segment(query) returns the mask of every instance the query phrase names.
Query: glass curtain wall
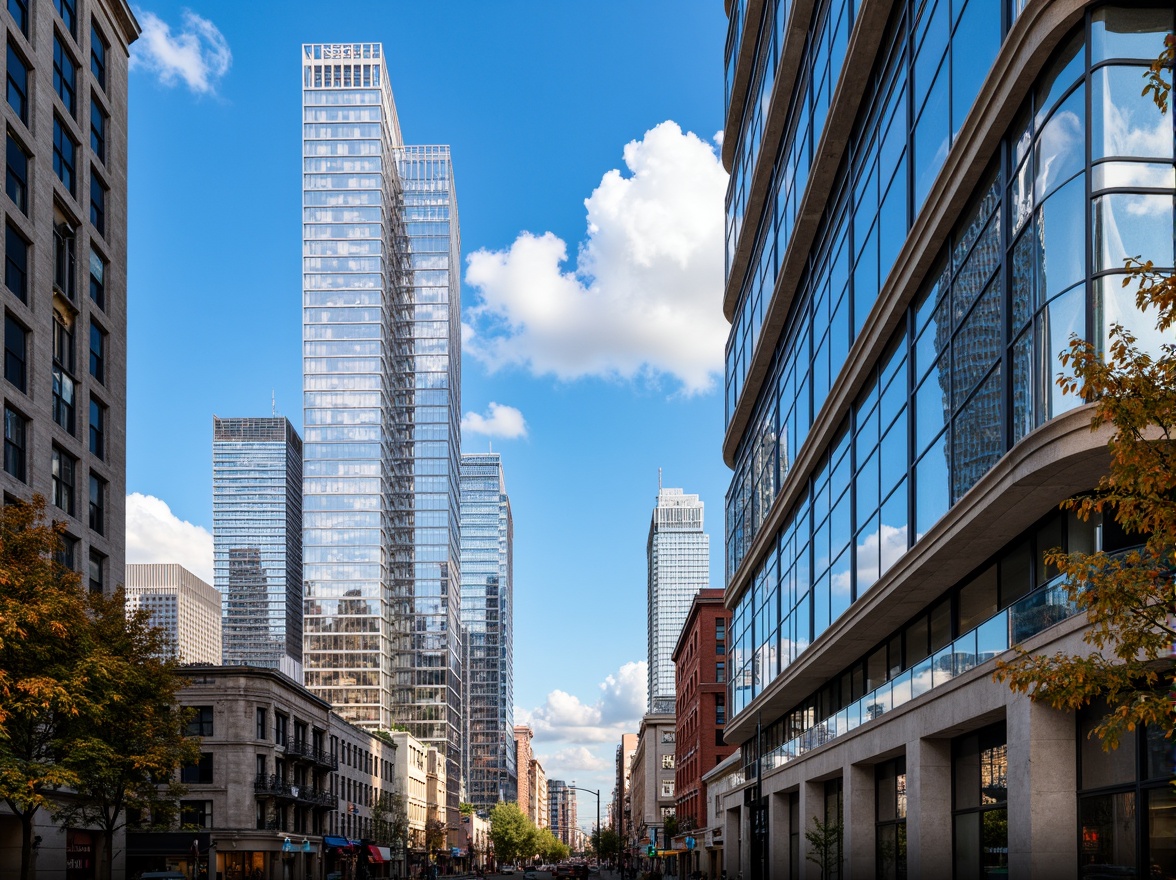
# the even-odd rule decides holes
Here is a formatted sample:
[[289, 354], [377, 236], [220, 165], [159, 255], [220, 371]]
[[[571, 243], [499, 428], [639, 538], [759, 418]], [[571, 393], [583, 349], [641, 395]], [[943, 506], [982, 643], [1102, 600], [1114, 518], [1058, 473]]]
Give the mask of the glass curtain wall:
[[311, 44], [303, 46], [304, 240], [303, 252], [305, 473], [304, 496], [305, 684], [350, 721], [368, 727], [388, 727], [393, 723], [392, 640], [392, 589], [396, 576], [411, 572], [411, 541], [404, 511], [394, 508], [395, 491], [411, 484], [411, 474], [392, 472], [393, 452], [405, 446], [402, 424], [391, 417], [395, 380], [404, 376], [403, 353], [393, 343], [394, 317], [406, 303], [408, 271], [395, 154], [402, 142], [380, 44]]
[[392, 466], [395, 474], [407, 476], [408, 496], [395, 498], [395, 507], [410, 512], [412, 579], [395, 581], [392, 593], [410, 614], [411, 632], [398, 632], [393, 662], [398, 718], [419, 739], [437, 748], [447, 759], [448, 824], [455, 829], [460, 821], [462, 653], [461, 636], [459, 496], [460, 416], [460, 237], [457, 201], [449, 146], [404, 146], [396, 152], [411, 273], [406, 306], [394, 314], [394, 334], [405, 355], [397, 360], [396, 393], [392, 399], [392, 421], [409, 432], [407, 444], [396, 448]]
[[302, 441], [286, 418], [214, 418], [213, 465], [213, 522], [215, 587], [222, 593], [222, 662], [278, 669], [301, 681], [303, 644], [302, 551]]
[[466, 772], [467, 800], [479, 809], [490, 809], [499, 802], [517, 800], [519, 771], [514, 743], [513, 688], [512, 561], [513, 527], [500, 458], [498, 453], [474, 453], [461, 456], [461, 604], [466, 653]]

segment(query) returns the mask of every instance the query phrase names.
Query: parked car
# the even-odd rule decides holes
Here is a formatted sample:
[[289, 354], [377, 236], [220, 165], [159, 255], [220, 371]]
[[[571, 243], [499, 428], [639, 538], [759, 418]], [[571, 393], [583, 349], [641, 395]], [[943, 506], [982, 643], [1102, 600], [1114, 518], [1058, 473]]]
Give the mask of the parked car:
[[516, 870], [514, 865], [504, 865], [500, 867], [499, 873], [505, 875], [514, 875]]

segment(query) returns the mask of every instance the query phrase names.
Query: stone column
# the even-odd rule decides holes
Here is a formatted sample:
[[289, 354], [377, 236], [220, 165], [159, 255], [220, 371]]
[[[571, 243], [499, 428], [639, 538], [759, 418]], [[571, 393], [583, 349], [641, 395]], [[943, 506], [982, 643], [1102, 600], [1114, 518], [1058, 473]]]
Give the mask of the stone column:
[[906, 763], [907, 773], [907, 863], [909, 880], [935, 880], [952, 876], [952, 815], [951, 740], [917, 739], [907, 745]]
[[1074, 716], [1031, 701], [1022, 695], [1016, 695], [1007, 708], [1008, 771], [1008, 812], [1010, 877], [1037, 880], [1060, 880], [1077, 877], [1077, 817], [1076, 724]]
[[769, 876], [775, 878], [784, 878], [788, 876], [788, 870], [790, 851], [790, 826], [789, 805], [790, 795], [785, 792], [769, 795], [769, 823], [768, 830], [769, 860], [768, 864]]
[[876, 822], [875, 787], [875, 768], [871, 765], [849, 765], [844, 778], [843, 799], [843, 847], [845, 862], [845, 877], [849, 880], [860, 878], [873, 878], [875, 874], [875, 844]]
[[820, 866], [816, 863], [809, 861], [807, 857], [810, 853], [810, 846], [804, 834], [814, 827], [814, 817], [824, 821], [824, 782], [801, 782], [799, 789], [799, 845], [800, 851], [798, 859], [799, 875], [804, 880], [820, 880], [821, 876]]

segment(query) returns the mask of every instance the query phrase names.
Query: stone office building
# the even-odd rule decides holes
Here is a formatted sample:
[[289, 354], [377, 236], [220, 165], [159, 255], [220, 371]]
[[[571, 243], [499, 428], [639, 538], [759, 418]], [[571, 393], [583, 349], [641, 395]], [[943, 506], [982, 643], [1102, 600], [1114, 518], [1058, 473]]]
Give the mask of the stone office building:
[[1172, 764], [1160, 730], [1139, 730], [1110, 756], [1087, 738], [1094, 716], [1056, 713], [991, 680], [995, 661], [1017, 643], [1034, 652], [1083, 651], [1084, 618], [1074, 614], [1043, 556], [1051, 548], [1116, 551], [1138, 543], [1109, 520], [1084, 522], [1058, 511], [1060, 501], [1091, 490], [1106, 467], [1106, 432], [1090, 432], [1090, 410], [1057, 387], [1058, 357], [1072, 333], [1104, 348], [1112, 322], [1128, 325], [1148, 350], [1162, 341], [1122, 285], [1124, 258], [1140, 254], [1169, 270], [1173, 265], [1173, 120], [1142, 95], [1142, 74], [1174, 27], [1173, 5], [1053, 0], [729, 0], [723, 159], [728, 169], [725, 313], [732, 323], [726, 358], [725, 459], [734, 471], [726, 509], [726, 604], [732, 615], [726, 739], [741, 749], [739, 772], [724, 777], [725, 869], [748, 878], [816, 876], [806, 835], [817, 819], [844, 830], [827, 867], [844, 878], [1176, 876]]

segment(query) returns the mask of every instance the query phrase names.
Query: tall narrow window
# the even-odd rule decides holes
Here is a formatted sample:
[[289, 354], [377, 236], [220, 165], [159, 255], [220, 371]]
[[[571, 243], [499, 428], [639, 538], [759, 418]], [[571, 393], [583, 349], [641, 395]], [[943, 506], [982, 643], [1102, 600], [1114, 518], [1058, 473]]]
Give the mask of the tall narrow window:
[[11, 292], [20, 298], [22, 302], [27, 302], [29, 249], [30, 245], [24, 238], [10, 223], [6, 226], [5, 247], [5, 284]]
[[54, 311], [52, 408], [55, 422], [72, 435], [75, 431], [76, 419], [75, 383], [73, 376], [75, 359], [74, 352], [74, 330], [68, 319], [59, 312]]
[[29, 21], [27, 0], [7, 0], [7, 8], [14, 22], [22, 33], [28, 36], [29, 30], [28, 25]]
[[91, 395], [89, 410], [89, 451], [100, 459], [105, 460], [105, 434], [106, 406]]
[[10, 42], [7, 49], [6, 92], [7, 101], [23, 123], [28, 124], [28, 111], [29, 107], [28, 94], [29, 66], [15, 50]]
[[99, 382], [105, 384], [105, 354], [107, 334], [99, 325], [91, 321], [90, 330], [89, 372]]
[[106, 151], [108, 120], [108, 116], [99, 104], [92, 100], [91, 105], [90, 125], [91, 147], [94, 153], [99, 160], [105, 163], [107, 158]]
[[91, 172], [90, 191], [90, 218], [91, 222], [99, 234], [105, 235], [106, 206], [108, 190], [98, 177]]
[[98, 551], [91, 549], [89, 555], [89, 588], [91, 592], [98, 593], [104, 592], [105, 580], [106, 557]]
[[76, 92], [77, 66], [57, 35], [54, 36], [53, 75], [54, 88], [70, 116], [76, 116]]
[[52, 500], [55, 506], [70, 515], [74, 514], [76, 459], [55, 445], [52, 449]]
[[28, 165], [29, 157], [25, 149], [8, 133], [6, 149], [6, 193], [20, 211], [28, 215]]
[[90, 53], [91, 65], [91, 70], [95, 80], [101, 88], [106, 89], [106, 81], [107, 59], [109, 45], [98, 28], [93, 25], [91, 33]]
[[89, 480], [89, 527], [100, 535], [105, 533], [105, 511], [106, 481], [91, 472]]
[[54, 0], [54, 5], [58, 12], [61, 18], [63, 23], [71, 35], [76, 36], [76, 0]]
[[90, 276], [90, 297], [99, 308], [105, 309], [105, 291], [106, 261], [95, 251], [91, 249], [89, 258]]
[[75, 299], [75, 279], [76, 231], [67, 223], [59, 220], [54, 227], [54, 286], [71, 301]]
[[60, 537], [60, 542], [58, 550], [55, 555], [58, 563], [62, 566], [72, 571], [76, 569], [78, 539], [68, 534], [62, 534]]
[[75, 174], [77, 145], [59, 118], [54, 116], [54, 127], [53, 167], [55, 173], [71, 194], [75, 194]]
[[1002, 723], [961, 737], [953, 742], [953, 856], [956, 867], [955, 876], [959, 879], [989, 877], [1008, 870], [1007, 786], [1007, 742], [1005, 725]]
[[4, 369], [5, 379], [22, 392], [27, 392], [27, 330], [11, 316], [5, 315], [5, 356]]
[[27, 452], [26, 441], [27, 420], [19, 413], [6, 405], [4, 412], [4, 470], [10, 475], [23, 482], [27, 482], [26, 457]]
[[876, 876], [882, 880], [896, 880], [907, 877], [906, 840], [906, 781], [905, 758], [900, 757], [875, 766], [876, 822]]

